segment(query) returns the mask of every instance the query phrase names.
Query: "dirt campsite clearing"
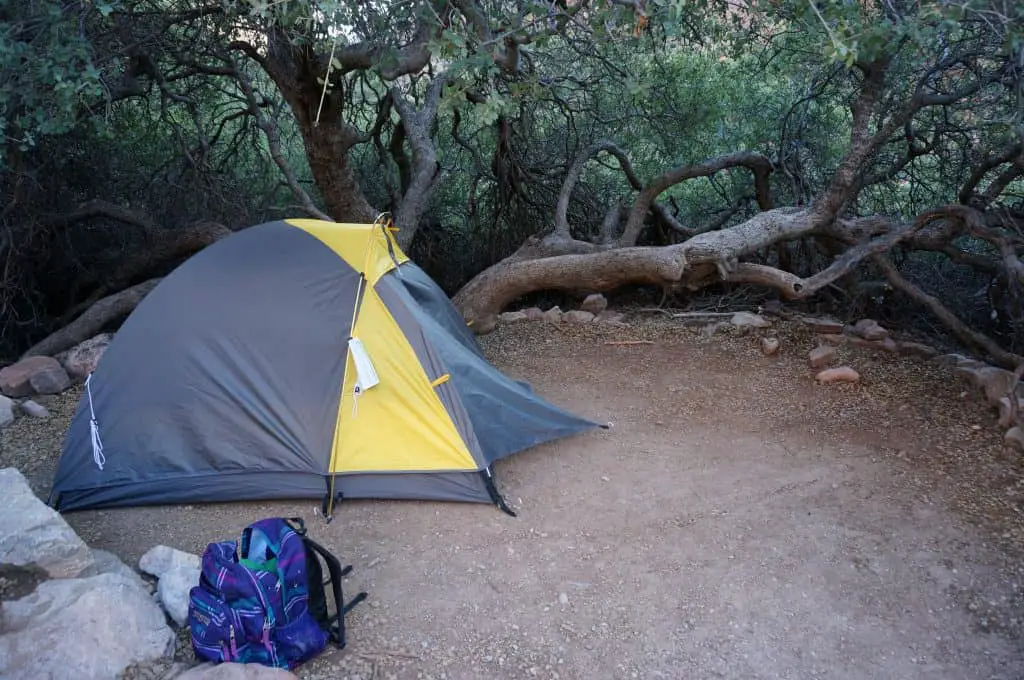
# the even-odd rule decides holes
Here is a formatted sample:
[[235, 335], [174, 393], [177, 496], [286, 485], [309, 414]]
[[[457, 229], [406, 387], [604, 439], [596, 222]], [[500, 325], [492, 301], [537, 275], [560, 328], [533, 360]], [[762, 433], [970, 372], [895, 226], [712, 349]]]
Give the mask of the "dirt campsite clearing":
[[[314, 516], [315, 503], [230, 504], [72, 512], [66, 518], [91, 546], [112, 551], [130, 564], [157, 543], [200, 554], [208, 542], [232, 537], [247, 523], [268, 515], [304, 516], [316, 537], [353, 566], [346, 592], [368, 591], [369, 599], [348, 615], [348, 649], [329, 652], [296, 672], [302, 678], [418, 679], [523, 678], [951, 678], [1018, 679], [1024, 676], [1024, 476], [1020, 456], [1006, 450], [989, 408], [969, 397], [947, 369], [919, 360], [841, 346], [838, 357], [862, 374], [858, 384], [817, 385], [806, 357], [815, 340], [792, 329], [780, 331], [782, 346], [777, 356], [763, 356], [756, 333], [708, 337], [668, 321], [650, 321], [619, 328], [522, 323], [502, 326], [481, 342], [497, 366], [558, 404], [613, 427], [520, 453], [496, 467], [500, 486], [519, 516], [512, 519], [492, 506], [445, 503], [345, 501], [328, 526]], [[73, 391], [47, 402], [55, 417], [41, 421], [25, 418], [1, 434], [0, 466], [17, 465], [45, 498], [64, 429], [80, 392]]]

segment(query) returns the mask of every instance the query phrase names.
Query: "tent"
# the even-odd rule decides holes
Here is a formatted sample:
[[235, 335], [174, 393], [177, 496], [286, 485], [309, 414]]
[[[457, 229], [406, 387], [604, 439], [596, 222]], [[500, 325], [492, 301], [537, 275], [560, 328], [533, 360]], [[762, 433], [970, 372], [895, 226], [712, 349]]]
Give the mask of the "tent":
[[400, 250], [387, 223], [347, 224], [292, 218], [242, 229], [195, 254], [161, 281], [126, 319], [89, 379], [65, 440], [49, 503], [59, 510], [171, 503], [320, 498], [328, 515], [339, 498], [419, 499], [491, 502], [508, 511], [494, 483], [492, 463], [515, 452], [598, 426], [539, 398], [526, 384], [507, 378], [485, 359], [472, 332], [442, 290]]

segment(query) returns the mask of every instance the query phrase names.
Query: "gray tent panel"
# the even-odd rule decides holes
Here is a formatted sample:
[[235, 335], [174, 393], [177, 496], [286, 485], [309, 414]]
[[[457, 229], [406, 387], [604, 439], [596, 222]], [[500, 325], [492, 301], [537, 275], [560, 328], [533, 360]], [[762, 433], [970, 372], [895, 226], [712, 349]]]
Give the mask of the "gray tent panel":
[[469, 419], [484, 460], [483, 467], [488, 467], [495, 461], [532, 446], [593, 429], [600, 425], [559, 408], [534, 394], [528, 385], [510, 379], [484, 358], [472, 336], [468, 344], [452, 330], [450, 316], [431, 313], [441, 306], [436, 297], [445, 295], [439, 287], [416, 286], [421, 297], [415, 299], [407, 286], [394, 285], [412, 279], [408, 272], [416, 270], [415, 266], [405, 262], [400, 269], [392, 270], [377, 283], [377, 291], [390, 289], [389, 294], [404, 299], [428, 346], [436, 353], [445, 369], [452, 377], [448, 385], [458, 393], [459, 400]]
[[281, 221], [248, 228], [199, 252], [174, 271], [146, 297], [120, 329], [92, 378], [90, 387], [106, 460], [102, 471], [94, 461], [90, 436], [88, 398], [83, 398], [71, 424], [53, 488], [61, 510], [85, 506], [134, 505], [172, 500], [215, 501], [313, 492], [313, 475], [320, 475], [319, 496], [326, 492], [324, 477], [332, 447], [353, 307], [360, 275], [314, 236]]

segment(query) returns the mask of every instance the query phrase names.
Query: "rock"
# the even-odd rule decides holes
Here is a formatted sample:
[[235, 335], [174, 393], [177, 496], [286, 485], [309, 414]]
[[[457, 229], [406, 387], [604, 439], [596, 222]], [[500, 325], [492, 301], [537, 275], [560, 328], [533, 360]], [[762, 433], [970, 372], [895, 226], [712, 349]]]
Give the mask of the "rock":
[[54, 364], [49, 365], [35, 372], [30, 376], [29, 381], [30, 386], [35, 394], [46, 395], [58, 394], [68, 389], [71, 385], [71, 379], [61, 365], [54, 360]]
[[114, 554], [102, 549], [92, 549], [93, 564], [77, 576], [83, 578], [109, 573], [122, 575], [127, 579], [131, 580], [141, 587], [148, 589], [148, 585], [141, 576]]
[[19, 398], [29, 396], [35, 391], [30, 382], [33, 375], [43, 371], [54, 371], [59, 370], [67, 378], [60, 364], [56, 359], [46, 356], [31, 356], [0, 370], [0, 393], [12, 398]]
[[555, 306], [542, 313], [542, 319], [545, 321], [556, 323], [560, 322], [562, 318], [562, 312], [559, 306]]
[[193, 569], [197, 570], [201, 568], [201, 558], [197, 555], [189, 553], [164, 545], [158, 545], [143, 554], [139, 561], [139, 569], [144, 573], [160, 578], [170, 571], [182, 568]]
[[102, 333], [87, 340], [66, 351], [59, 353], [55, 356], [70, 377], [76, 380], [83, 380], [96, 369], [102, 356], [114, 337], [112, 333]]
[[821, 369], [830, 364], [835, 360], [836, 352], [834, 348], [830, 346], [826, 346], [822, 345], [817, 347], [810, 351], [809, 356], [809, 362], [812, 369]]
[[1007, 431], [1004, 436], [1004, 442], [1011, 447], [1020, 452], [1024, 452], [1024, 429], [1020, 426], [1015, 426]]
[[34, 592], [18, 600], [5, 602], [3, 606], [3, 634], [0, 638], [0, 676], [28, 680], [50, 680], [54, 678], [113, 679], [132, 664], [172, 655], [176, 636], [167, 625], [162, 611], [143, 588], [125, 576], [117, 573], [107, 573], [87, 578], [57, 579], [41, 583]]
[[176, 680], [297, 680], [297, 676], [287, 670], [256, 664], [242, 664], [230, 662], [221, 664], [204, 663], [194, 667], [174, 679]]
[[931, 359], [938, 355], [938, 351], [934, 348], [928, 345], [920, 343], [908, 341], [898, 343], [898, 350], [900, 354], [910, 356], [915, 356], [926, 359]]
[[19, 407], [26, 415], [37, 418], [46, 418], [50, 416], [49, 411], [43, 406], [32, 400], [27, 400], [20, 403]]
[[610, 310], [605, 310], [596, 315], [595, 320], [598, 323], [613, 325], [624, 325], [624, 314]]
[[566, 606], [569, 602], [569, 598], [566, 592], [561, 592], [558, 597], [559, 603]]
[[52, 578], [72, 578], [93, 565], [93, 555], [90, 549], [57, 512], [44, 503], [34, 494], [22, 473], [13, 467], [0, 470], [0, 498], [4, 499], [0, 507], [0, 563], [23, 565], [35, 564], [41, 568]]
[[837, 382], [847, 382], [851, 383], [858, 382], [860, 378], [859, 374], [853, 369], [847, 366], [826, 369], [818, 373], [815, 378], [819, 383], [826, 384]]
[[528, 317], [524, 312], [520, 311], [513, 311], [500, 314], [499, 318], [502, 323], [511, 323], [528, 320]]
[[531, 307], [521, 311], [525, 314], [527, 320], [535, 321], [543, 319], [545, 313], [537, 307]]
[[803, 319], [803, 323], [811, 329], [814, 333], [837, 335], [842, 334], [844, 327], [844, 323], [828, 318], [815, 318], [809, 317]]
[[589, 323], [593, 321], [596, 315], [588, 311], [580, 310], [573, 310], [562, 314], [562, 320], [571, 323]]
[[860, 319], [854, 326], [854, 332], [861, 337], [867, 340], [882, 340], [888, 336], [888, 331], [882, 327], [875, 321], [871, 319]]
[[14, 422], [15, 418], [14, 411], [14, 402], [6, 396], [0, 395], [0, 428], [6, 427]]
[[[1004, 396], [999, 399], [997, 406], [999, 414], [998, 423], [999, 427], [1004, 428], [1009, 428], [1015, 425], [1014, 419], [1014, 415], [1011, 411], [1011, 402], [1008, 396]], [[1024, 418], [1024, 398], [1017, 397], [1017, 404], [1016, 417], [1018, 421]]]
[[587, 296], [581, 304], [579, 308], [580, 310], [588, 312], [596, 316], [607, 309], [607, 300], [601, 293], [596, 293]]
[[770, 337], [761, 338], [761, 349], [764, 355], [769, 356], [775, 355], [778, 351], [780, 347], [780, 342], [778, 338]]
[[186, 566], [178, 566], [163, 573], [159, 578], [157, 585], [157, 598], [166, 613], [179, 626], [184, 626], [188, 620], [189, 594], [191, 588], [198, 585], [200, 576], [200, 569]]
[[978, 362], [965, 362], [954, 368], [954, 374], [967, 380], [984, 395], [987, 402], [992, 405], [998, 405], [1000, 399], [1008, 395], [1014, 380], [1014, 374], [1009, 371]]
[[764, 328], [769, 327], [771, 323], [759, 315], [749, 312], [741, 311], [736, 313], [730, 318], [730, 323], [735, 326], [741, 328]]

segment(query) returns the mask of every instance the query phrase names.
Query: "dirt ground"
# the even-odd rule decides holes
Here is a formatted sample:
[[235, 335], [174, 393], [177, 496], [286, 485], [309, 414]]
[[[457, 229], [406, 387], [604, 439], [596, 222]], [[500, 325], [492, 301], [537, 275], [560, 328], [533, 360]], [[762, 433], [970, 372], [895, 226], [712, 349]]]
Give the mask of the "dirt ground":
[[[842, 348], [840, 357], [863, 374], [860, 385], [817, 386], [805, 357], [814, 340], [785, 330], [779, 356], [763, 357], [755, 334], [706, 337], [664, 321], [622, 329], [562, 327], [530, 322], [502, 328], [482, 341], [497, 365], [560, 405], [614, 427], [527, 451], [497, 465], [498, 483], [520, 516], [511, 518], [489, 505], [346, 501], [329, 526], [314, 518], [314, 503], [235, 504], [72, 513], [67, 518], [89, 544], [113, 551], [132, 565], [146, 549], [160, 542], [199, 554], [207, 542], [232, 537], [248, 522], [270, 515], [305, 515], [314, 535], [355, 567], [346, 584], [348, 594], [367, 589], [370, 598], [348, 616], [349, 648], [326, 654], [297, 672], [302, 678], [499, 678], [754, 678], [1019, 679], [1024, 677], [1024, 463], [1004, 448], [992, 415], [943, 369], [923, 361]], [[50, 402], [58, 416], [47, 423], [23, 419], [4, 436], [0, 466], [16, 459], [41, 494], [47, 492], [59, 438], [76, 394]], [[648, 339], [652, 344], [608, 345], [628, 339]]]

